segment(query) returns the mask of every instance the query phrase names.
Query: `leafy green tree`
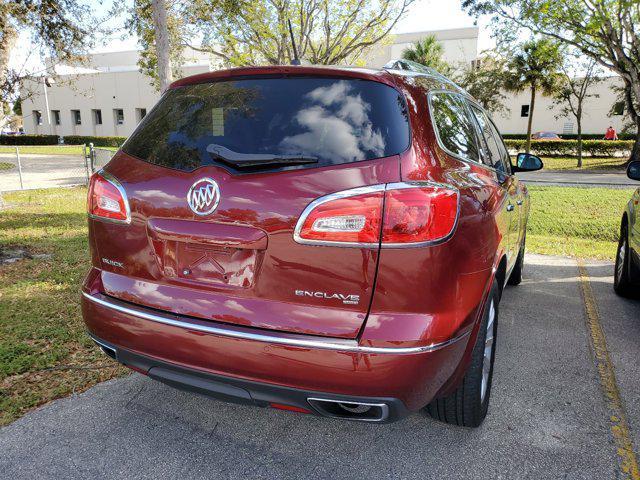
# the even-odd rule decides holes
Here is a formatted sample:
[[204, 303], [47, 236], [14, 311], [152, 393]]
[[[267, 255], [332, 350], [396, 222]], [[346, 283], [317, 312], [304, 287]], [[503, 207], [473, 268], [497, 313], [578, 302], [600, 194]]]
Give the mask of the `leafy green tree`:
[[[299, 55], [303, 59], [313, 64], [347, 64], [360, 62], [366, 51], [386, 38], [413, 0], [215, 0], [187, 0], [166, 3], [171, 55], [174, 71], [180, 67], [181, 50], [187, 47], [209, 54], [224, 66], [240, 66], [274, 64], [289, 64], [294, 57], [287, 23], [290, 19]], [[138, 36], [143, 49], [141, 68], [151, 76], [157, 79], [157, 58], [153, 48], [155, 40], [149, 0], [136, 0], [128, 25]]]
[[589, 93], [590, 88], [602, 80], [601, 73], [597, 66], [596, 62], [592, 59], [585, 60], [578, 52], [565, 57], [565, 62], [561, 69], [562, 73], [560, 87], [554, 92], [554, 105], [561, 107], [555, 118], [571, 116], [575, 118], [577, 126], [578, 156], [577, 165], [578, 169], [582, 167], [582, 123], [584, 108], [584, 102], [589, 98], [596, 98], [600, 95], [593, 93]]
[[22, 102], [20, 98], [18, 97], [15, 101], [12, 108], [13, 113], [18, 116], [22, 116]]
[[506, 97], [504, 91], [504, 87], [507, 70], [505, 58], [495, 52], [485, 52], [471, 65], [468, 66], [455, 76], [455, 81], [461, 86], [471, 95], [487, 110], [493, 113], [499, 113], [508, 111], [504, 104]]
[[410, 47], [406, 49], [402, 52], [402, 58], [408, 60], [430, 67], [442, 74], [446, 76], [450, 75], [453, 70], [452, 66], [443, 59], [444, 50], [442, 45], [433, 34], [428, 36], [416, 42]]
[[[474, 15], [491, 15], [495, 33], [504, 39], [512, 38], [517, 31], [523, 29], [555, 39], [578, 50], [604, 67], [612, 70], [620, 76], [625, 85], [624, 99], [628, 112], [636, 127], [636, 131], [640, 133], [640, 34], [640, 7], [637, 0], [463, 0], [462, 7]], [[640, 158], [640, 135], [637, 135], [630, 159]]]
[[[24, 65], [11, 66], [10, 61], [20, 35], [25, 34], [29, 36], [31, 42], [29, 46], [31, 54], [38, 54], [41, 58], [48, 57], [50, 64], [79, 61], [92, 45], [97, 28], [92, 29], [91, 25], [95, 23], [91, 8], [80, 0], [0, 0], [0, 107], [0, 129], [9, 123], [16, 124], [8, 106], [17, 98], [20, 86], [37, 84], [24, 81], [34, 76]], [[34, 93], [26, 86], [21, 93], [25, 97], [29, 97]], [[50, 77], [55, 72], [46, 72]], [[45, 72], [37, 72], [40, 76]]]
[[507, 91], [516, 92], [521, 92], [528, 89], [530, 93], [530, 102], [527, 131], [526, 153], [530, 153], [532, 123], [535, 110], [536, 93], [540, 92], [546, 95], [552, 95], [560, 86], [561, 79], [559, 71], [563, 63], [563, 59], [558, 43], [546, 38], [525, 41], [514, 54], [507, 64], [507, 71], [504, 85]]
[[0, 101], [9, 103], [15, 96], [20, 82], [28, 75], [21, 68], [15, 69], [10, 68], [9, 62], [20, 33], [25, 32], [30, 34], [33, 49], [42, 55], [49, 57], [52, 63], [56, 63], [74, 60], [82, 56], [91, 45], [92, 40], [91, 19], [91, 10], [89, 6], [76, 0], [0, 0]]
[[135, 0], [125, 24], [131, 33], [137, 35], [139, 43], [142, 47], [139, 62], [140, 70], [152, 79], [152, 84], [159, 90], [164, 89], [173, 77], [179, 77], [184, 45], [181, 37], [185, 28], [184, 15], [184, 4], [176, 2], [165, 2], [165, 26], [167, 43], [163, 44], [164, 50], [160, 50], [165, 57], [165, 66], [162, 75], [158, 74], [160, 70], [158, 63], [158, 49], [156, 45], [156, 27], [153, 15], [154, 10], [153, 0]]

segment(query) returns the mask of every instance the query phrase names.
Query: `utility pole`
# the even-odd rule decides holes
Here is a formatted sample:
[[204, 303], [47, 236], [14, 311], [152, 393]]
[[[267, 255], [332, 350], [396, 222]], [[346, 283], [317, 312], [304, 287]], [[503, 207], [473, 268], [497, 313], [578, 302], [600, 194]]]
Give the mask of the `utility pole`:
[[52, 86], [54, 82], [52, 78], [45, 76], [43, 78], [44, 97], [45, 101], [46, 116], [48, 129], [48, 134], [51, 135], [53, 134], [52, 129], [48, 96], [48, 87]]
[[51, 125], [49, 107], [48, 97], [47, 84], [46, 75], [43, 79], [44, 96], [45, 100], [45, 105], [47, 124], [48, 133], [51, 134]]

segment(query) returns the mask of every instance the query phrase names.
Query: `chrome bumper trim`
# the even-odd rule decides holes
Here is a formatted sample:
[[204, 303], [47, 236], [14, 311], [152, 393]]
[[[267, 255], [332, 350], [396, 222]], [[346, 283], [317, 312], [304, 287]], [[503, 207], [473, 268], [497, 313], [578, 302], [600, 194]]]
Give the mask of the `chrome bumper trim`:
[[284, 333], [276, 335], [265, 333], [261, 330], [244, 327], [214, 325], [204, 320], [189, 318], [189, 321], [181, 320], [177, 315], [158, 313], [143, 307], [133, 308], [122, 302], [103, 295], [91, 295], [83, 291], [82, 295], [89, 301], [118, 312], [158, 323], [219, 336], [235, 338], [274, 344], [279, 344], [304, 348], [326, 349], [348, 353], [383, 354], [412, 354], [430, 352], [446, 347], [453, 344], [469, 335], [469, 330], [447, 341], [422, 346], [410, 347], [374, 347], [361, 345], [356, 341], [297, 334]]

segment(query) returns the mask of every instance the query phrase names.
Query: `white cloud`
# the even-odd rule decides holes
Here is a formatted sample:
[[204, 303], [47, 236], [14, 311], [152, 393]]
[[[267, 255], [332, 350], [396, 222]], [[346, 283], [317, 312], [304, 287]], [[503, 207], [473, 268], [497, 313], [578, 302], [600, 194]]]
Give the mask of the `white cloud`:
[[346, 161], [363, 158], [371, 153], [375, 156], [383, 156], [385, 143], [381, 133], [373, 128], [369, 115], [371, 108], [370, 104], [364, 101], [360, 95], [351, 93], [351, 87], [347, 81], [340, 81], [328, 87], [319, 87], [305, 95], [310, 102], [309, 106], [299, 111], [295, 118], [297, 123], [309, 131], [284, 138], [280, 145], [291, 154], [299, 153], [334, 158]]

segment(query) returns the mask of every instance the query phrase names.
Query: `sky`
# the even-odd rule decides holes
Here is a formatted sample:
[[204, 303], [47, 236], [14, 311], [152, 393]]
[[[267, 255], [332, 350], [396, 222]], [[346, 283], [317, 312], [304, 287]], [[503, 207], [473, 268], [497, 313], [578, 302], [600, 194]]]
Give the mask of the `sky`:
[[[396, 26], [392, 33], [401, 33], [431, 30], [436, 30], [469, 27], [474, 25], [474, 19], [463, 12], [459, 0], [418, 0], [410, 6], [406, 15]], [[23, 34], [15, 50], [12, 55], [11, 64], [14, 68], [24, 67], [32, 72], [42, 70], [42, 60], [33, 51], [27, 34]], [[104, 40], [103, 44], [95, 46], [94, 52], [108, 52], [137, 49], [137, 37], [128, 35], [121, 39], [124, 32]], [[480, 33], [478, 44], [479, 51], [490, 48], [492, 44], [488, 29], [484, 28], [484, 22], [479, 21]], [[89, 0], [98, 15], [106, 8], [101, 6], [102, 0]], [[115, 27], [124, 21], [124, 17], [114, 19], [110, 24]], [[126, 1], [132, 4], [131, 0]]]
[[[437, 30], [469, 27], [474, 26], [475, 19], [469, 16], [463, 11], [459, 0], [418, 0], [411, 5], [408, 13], [397, 25], [393, 33], [403, 33], [430, 30]], [[491, 41], [489, 29], [485, 28], [486, 21], [480, 20], [478, 24], [480, 31], [478, 42], [478, 50], [481, 51], [491, 47], [495, 43]]]

